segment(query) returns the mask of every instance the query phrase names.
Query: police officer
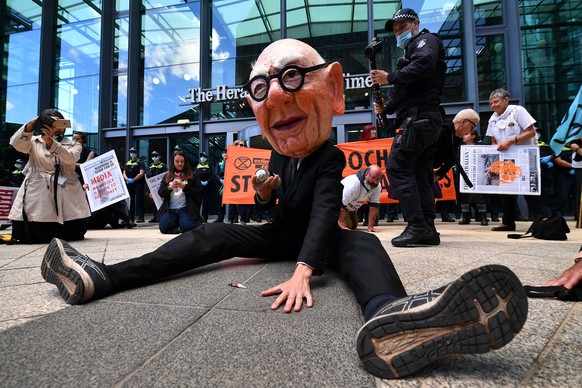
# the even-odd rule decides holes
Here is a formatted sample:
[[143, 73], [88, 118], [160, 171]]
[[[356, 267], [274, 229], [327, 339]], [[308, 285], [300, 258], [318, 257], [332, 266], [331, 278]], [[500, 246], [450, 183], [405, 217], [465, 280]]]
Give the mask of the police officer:
[[[146, 177], [149, 178], [168, 171], [166, 164], [161, 161], [160, 154], [154, 150], [151, 154], [152, 163], [150, 164], [146, 173]], [[154, 205], [152, 218], [147, 222], [154, 223], [158, 221], [157, 214], [157, 210]], [[152, 194], [148, 191], [148, 196], [152, 199]]]
[[130, 160], [125, 164], [123, 175], [127, 185], [130, 198], [130, 209], [129, 213], [130, 219], [130, 223], [137, 222], [144, 222], [144, 211], [145, 167], [144, 163], [139, 158], [137, 150], [133, 147], [129, 149]]
[[12, 173], [11, 180], [13, 186], [16, 187], [20, 187], [24, 181], [25, 175], [23, 171], [24, 167], [26, 163], [23, 159], [17, 159], [14, 164], [15, 169]]
[[405, 220], [408, 224], [403, 233], [392, 240], [392, 244], [398, 248], [413, 245], [440, 245], [440, 238], [434, 226], [435, 208], [432, 186], [434, 181], [432, 159], [433, 150], [441, 129], [442, 117], [439, 111], [446, 67], [444, 47], [439, 37], [425, 29], [419, 31], [419, 17], [413, 9], [403, 8], [395, 13], [385, 24], [386, 31], [395, 35], [398, 47], [405, 50], [405, 56], [398, 60], [398, 69], [393, 72], [378, 70], [371, 70], [371, 78], [374, 84], [388, 84], [395, 85], [392, 94], [384, 106], [375, 105], [376, 114], [384, 113], [396, 114], [395, 126], [397, 133], [387, 163], [387, 172], [389, 180], [399, 202]]
[[215, 185], [215, 177], [213, 167], [208, 162], [208, 156], [206, 152], [201, 152], [199, 156], [199, 163], [196, 169], [196, 173], [199, 177], [203, 186], [202, 191], [202, 209], [201, 211], [204, 222], [208, 222], [208, 216], [211, 211], [211, 207], [216, 205], [216, 201], [217, 191]]

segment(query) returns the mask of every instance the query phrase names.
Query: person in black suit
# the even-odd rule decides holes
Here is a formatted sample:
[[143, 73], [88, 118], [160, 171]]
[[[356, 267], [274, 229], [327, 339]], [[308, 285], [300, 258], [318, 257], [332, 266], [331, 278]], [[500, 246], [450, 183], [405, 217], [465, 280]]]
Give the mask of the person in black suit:
[[[44, 278], [57, 286], [64, 299], [71, 304], [89, 302], [121, 290], [142, 286], [172, 275], [237, 256], [270, 260], [291, 260], [297, 264], [291, 278], [262, 292], [263, 297], [277, 295], [270, 309], [282, 308], [286, 313], [299, 312], [303, 305], [314, 306], [310, 283], [312, 276], [323, 274], [328, 267], [340, 270], [352, 289], [367, 321], [358, 334], [358, 352], [366, 369], [379, 377], [401, 377], [427, 365], [448, 351], [430, 351], [446, 337], [460, 347], [449, 347], [454, 351], [484, 350], [485, 345], [496, 348], [508, 342], [523, 325], [527, 300], [515, 275], [505, 267], [489, 266], [474, 270], [450, 286], [423, 295], [408, 296], [388, 255], [375, 235], [359, 231], [345, 231], [338, 226], [342, 194], [341, 177], [346, 162], [343, 153], [328, 140], [334, 114], [344, 113], [342, 66], [337, 62], [327, 62], [310, 46], [297, 40], [285, 39], [271, 44], [262, 52], [253, 68], [250, 81], [246, 84], [247, 98], [265, 137], [273, 147], [268, 169], [273, 174], [260, 184], [254, 176], [252, 181], [257, 206], [269, 208], [278, 201], [274, 222], [256, 226], [244, 226], [220, 223], [205, 224], [194, 230], [180, 235], [148, 254], [121, 263], [106, 265], [93, 261], [63, 241], [55, 239], [49, 244], [41, 269]], [[407, 328], [415, 331], [431, 325], [441, 327], [437, 336], [419, 337], [412, 347], [388, 347], [383, 344], [388, 338], [372, 338], [383, 332], [400, 331], [391, 317], [413, 306], [422, 305], [421, 299], [431, 308], [420, 313], [407, 312]], [[474, 319], [480, 317], [475, 300], [485, 305], [484, 310], [497, 315], [485, 325], [492, 342], [487, 342], [487, 335], [474, 329]], [[375, 346], [394, 351], [400, 357], [412, 358], [411, 365], [401, 368], [372, 355], [383, 351]], [[501, 295], [509, 315], [498, 314], [495, 292]], [[474, 306], [470, 314], [458, 305]]]

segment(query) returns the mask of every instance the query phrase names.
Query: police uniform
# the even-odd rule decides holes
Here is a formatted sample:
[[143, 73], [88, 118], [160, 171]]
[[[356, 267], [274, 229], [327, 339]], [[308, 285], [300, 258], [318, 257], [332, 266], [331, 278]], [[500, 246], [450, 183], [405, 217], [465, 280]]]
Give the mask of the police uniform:
[[[131, 184], [127, 185], [130, 198], [130, 208], [129, 215], [132, 223], [135, 219], [141, 222], [144, 218], [144, 197], [145, 181], [143, 178]], [[139, 174], [142, 169], [145, 173], [145, 165], [139, 158], [136, 160], [131, 159], [124, 165], [124, 172], [127, 178], [134, 178]]]
[[24, 160], [20, 159], [18, 159], [17, 161], [16, 159], [15, 168], [17, 163], [22, 165], [22, 167], [21, 168], [17, 168], [13, 171], [12, 170], [11, 183], [14, 187], [20, 187], [22, 184], [25, 178], [25, 174], [23, 173], [23, 169], [25, 165], [25, 164]]
[[[202, 195], [201, 200], [201, 214], [203, 218], [204, 222], [207, 222], [209, 213], [212, 213], [212, 209], [216, 206], [216, 198], [213, 198], [217, 195], [217, 191], [215, 187], [214, 175], [214, 171], [211, 165], [207, 163], [201, 163], [197, 165], [196, 172], [202, 182], [206, 182], [206, 184], [203, 183]], [[199, 157], [208, 157], [206, 153], [202, 152]]]
[[153, 163], [149, 166], [147, 173], [147, 177], [150, 178], [157, 175], [168, 171], [168, 170], [167, 166], [163, 163], [161, 162], [157, 164]]
[[[410, 117], [414, 125], [414, 130], [407, 129], [411, 143], [407, 143], [407, 147], [403, 147], [401, 141], [405, 132], [401, 129], [395, 138], [387, 164], [387, 172], [391, 187], [400, 203], [402, 213], [409, 226], [403, 233], [391, 242], [396, 246], [406, 246], [412, 244], [424, 244], [437, 245], [441, 242], [434, 226], [435, 210], [434, 197], [432, 188], [434, 180], [432, 158], [435, 144], [441, 131], [442, 117], [439, 111], [446, 68], [444, 46], [437, 35], [423, 29], [409, 41], [405, 48], [405, 59], [399, 61], [399, 69], [387, 76], [389, 84], [394, 85], [394, 90], [386, 106], [386, 112], [396, 114], [395, 127], [400, 129]], [[386, 30], [392, 33], [392, 23], [419, 18], [412, 9], [407, 16], [402, 14], [400, 10], [386, 24]]]

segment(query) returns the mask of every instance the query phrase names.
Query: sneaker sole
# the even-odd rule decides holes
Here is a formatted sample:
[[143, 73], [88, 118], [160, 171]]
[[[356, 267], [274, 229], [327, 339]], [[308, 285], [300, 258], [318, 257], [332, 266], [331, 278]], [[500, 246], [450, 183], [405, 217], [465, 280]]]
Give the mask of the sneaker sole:
[[467, 272], [449, 286], [440, 297], [432, 303], [401, 312], [379, 316], [367, 322], [359, 331], [357, 337], [357, 351], [365, 369], [377, 377], [388, 379], [403, 377], [418, 371], [437, 360], [450, 355], [484, 353], [494, 349], [498, 349], [509, 343], [525, 324], [528, 308], [527, 296], [520, 281], [514, 273], [504, 266], [496, 265], [489, 265]]
[[67, 303], [72, 305], [81, 303], [85, 300], [90, 299], [94, 292], [94, 285], [92, 280], [88, 274], [75, 261], [71, 259], [66, 251], [66, 248], [74, 249], [69, 244], [60, 240], [55, 238], [49, 244], [41, 265], [41, 272], [44, 279], [57, 287], [62, 297]]

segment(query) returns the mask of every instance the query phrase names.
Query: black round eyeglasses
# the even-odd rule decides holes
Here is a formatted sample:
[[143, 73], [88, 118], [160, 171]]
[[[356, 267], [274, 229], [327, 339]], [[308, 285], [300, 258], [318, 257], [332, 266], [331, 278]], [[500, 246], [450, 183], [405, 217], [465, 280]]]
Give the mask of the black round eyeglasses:
[[268, 76], [262, 75], [257, 75], [248, 81], [243, 87], [250, 95], [252, 99], [258, 102], [263, 101], [267, 97], [272, 79], [277, 78], [282, 89], [288, 92], [294, 92], [298, 90], [303, 86], [305, 79], [305, 75], [310, 72], [321, 69], [332, 63], [330, 62], [325, 62], [325, 63], [306, 68], [295, 65], [289, 65], [282, 68], [279, 72]]

